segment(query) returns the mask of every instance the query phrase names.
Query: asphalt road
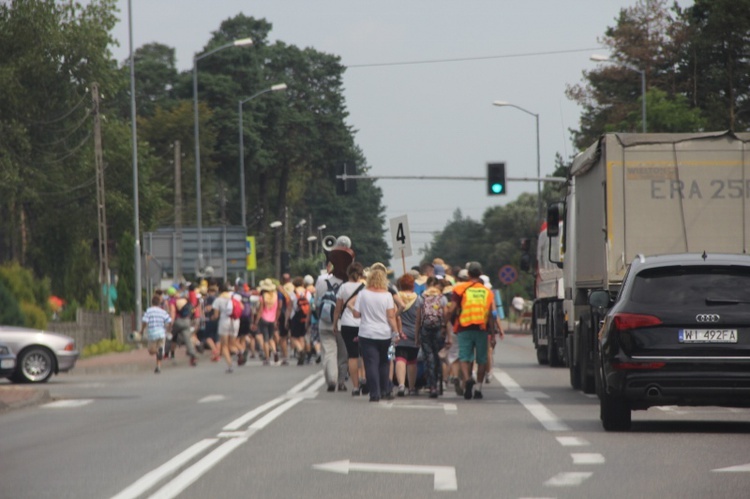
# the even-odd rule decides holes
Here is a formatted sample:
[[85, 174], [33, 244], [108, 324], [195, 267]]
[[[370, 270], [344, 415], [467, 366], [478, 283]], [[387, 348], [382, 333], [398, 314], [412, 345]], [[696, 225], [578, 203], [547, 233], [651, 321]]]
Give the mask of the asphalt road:
[[423, 396], [398, 398], [391, 403], [369, 403], [366, 397], [353, 398], [349, 392], [326, 393], [319, 366], [261, 367], [256, 360], [228, 375], [219, 364], [204, 362], [192, 370], [181, 356], [159, 376], [147, 371], [106, 375], [84, 374], [54, 377], [46, 386], [54, 402], [0, 414], [0, 498], [210, 497], [308, 498], [401, 497], [597, 498], [654, 497], [664, 498], [747, 497], [750, 470], [715, 471], [749, 463], [750, 411], [718, 408], [657, 408], [634, 414], [633, 432], [605, 433], [598, 419], [598, 399], [570, 389], [566, 370], [537, 365], [529, 335], [508, 336], [496, 353], [492, 382], [484, 387], [485, 399], [467, 401], [450, 391], [435, 401]]

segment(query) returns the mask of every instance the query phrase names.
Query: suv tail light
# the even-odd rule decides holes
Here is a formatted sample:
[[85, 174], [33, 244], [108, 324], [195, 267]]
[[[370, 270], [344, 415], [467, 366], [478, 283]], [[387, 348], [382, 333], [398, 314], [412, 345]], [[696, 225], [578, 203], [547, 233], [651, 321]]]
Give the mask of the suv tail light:
[[645, 327], [660, 325], [662, 322], [660, 318], [650, 315], [622, 313], [616, 313], [613, 318], [613, 324], [615, 329], [619, 331], [635, 329]]

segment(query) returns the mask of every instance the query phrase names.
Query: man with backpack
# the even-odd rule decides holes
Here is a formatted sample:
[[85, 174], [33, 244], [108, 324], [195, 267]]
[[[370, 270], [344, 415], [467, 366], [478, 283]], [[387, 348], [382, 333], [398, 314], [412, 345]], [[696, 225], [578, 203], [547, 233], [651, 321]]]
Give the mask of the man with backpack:
[[197, 366], [197, 356], [194, 344], [192, 338], [192, 331], [194, 308], [190, 301], [185, 296], [178, 296], [175, 301], [175, 315], [172, 329], [174, 341], [182, 341], [186, 347], [187, 353], [190, 358], [190, 366]]
[[440, 348], [441, 339], [445, 339], [446, 329], [445, 315], [448, 302], [438, 285], [438, 279], [430, 276], [425, 283], [426, 288], [422, 296], [422, 305], [420, 339], [425, 365], [427, 384], [430, 398], [437, 398], [439, 392], [437, 383], [439, 378], [437, 369], [442, 369], [441, 361], [438, 355]]
[[[494, 324], [495, 320], [492, 314], [494, 307], [494, 297], [492, 291], [487, 289], [481, 279], [482, 271], [481, 263], [471, 261], [467, 266], [469, 280], [458, 284], [453, 288], [452, 299], [448, 307], [449, 317], [456, 311], [455, 330], [458, 341], [460, 366], [464, 382], [463, 387], [463, 394], [465, 399], [482, 399], [482, 385], [485, 379], [487, 364], [487, 358], [488, 335], [495, 332]], [[474, 360], [478, 366], [478, 373], [477, 377], [479, 386], [474, 391], [475, 382], [471, 376], [471, 370]]]

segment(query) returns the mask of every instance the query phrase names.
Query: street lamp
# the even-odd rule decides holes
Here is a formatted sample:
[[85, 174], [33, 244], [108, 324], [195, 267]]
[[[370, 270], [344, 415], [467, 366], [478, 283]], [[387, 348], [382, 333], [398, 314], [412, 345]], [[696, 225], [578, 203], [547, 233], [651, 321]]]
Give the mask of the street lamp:
[[193, 61], [193, 94], [194, 116], [195, 167], [196, 177], [197, 220], [198, 254], [198, 267], [201, 268], [203, 263], [202, 242], [202, 214], [201, 191], [200, 160], [199, 125], [198, 95], [197, 78], [197, 62], [200, 60], [226, 48], [237, 46], [246, 46], [254, 44], [251, 38], [244, 38], [223, 45], [207, 52], [194, 56]]
[[514, 104], [504, 101], [494, 101], [492, 105], [500, 107], [513, 107], [525, 113], [535, 117], [536, 123], [536, 145], [537, 167], [537, 192], [538, 216], [541, 221], [544, 217], [542, 208], [541, 187], [540, 151], [539, 120], [539, 114], [530, 111]]
[[133, 34], [132, 11], [131, 1], [128, 0], [129, 49], [130, 66], [131, 124], [133, 187], [134, 199], [133, 203], [134, 209], [134, 266], [135, 304], [136, 324], [139, 323], [142, 312], [141, 266], [140, 234], [139, 219], [139, 200], [138, 177], [137, 144], [136, 113], [135, 86], [135, 74], [133, 48]]
[[627, 69], [640, 73], [641, 79], [642, 109], [642, 132], [647, 133], [646, 116], [646, 81], [645, 70], [642, 70], [626, 62], [616, 61], [610, 60], [608, 56], [595, 54], [590, 56], [589, 60], [596, 62], [605, 62], [619, 65]]
[[258, 92], [247, 98], [240, 100], [238, 104], [239, 118], [239, 137], [240, 159], [240, 180], [241, 214], [242, 226], [246, 229], [246, 211], [245, 188], [245, 176], [244, 153], [243, 113], [243, 104], [265, 93], [275, 91], [282, 91], [287, 89], [287, 85], [284, 83], [273, 85], [270, 87]]

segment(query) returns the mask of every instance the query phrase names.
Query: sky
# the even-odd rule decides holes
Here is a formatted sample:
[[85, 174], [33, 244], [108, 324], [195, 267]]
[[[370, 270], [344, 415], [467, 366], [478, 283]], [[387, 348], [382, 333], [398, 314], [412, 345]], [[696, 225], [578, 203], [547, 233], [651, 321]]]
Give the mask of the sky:
[[[487, 162], [505, 162], [508, 178], [537, 178], [536, 114], [539, 122], [540, 175], [552, 175], [556, 152], [566, 158], [575, 153], [568, 130], [577, 127], [581, 109], [564, 95], [566, 86], [582, 82], [582, 73], [598, 66], [588, 58], [593, 54], [608, 54], [600, 42], [607, 27], [615, 26], [620, 9], [635, 5], [636, 0], [409, 0], [358, 1], [354, 0], [132, 0], [133, 49], [155, 41], [175, 48], [178, 70], [192, 69], [192, 57], [201, 51], [222, 21], [240, 14], [265, 19], [274, 26], [268, 39], [340, 56], [347, 68], [343, 81], [349, 124], [356, 130], [355, 141], [363, 151], [372, 176], [439, 176], [484, 177]], [[513, 201], [522, 192], [536, 193], [536, 181], [509, 181], [507, 196], [487, 196], [485, 181], [378, 179], [382, 191], [386, 217], [386, 240], [393, 245], [389, 220], [406, 215], [413, 256], [390, 262], [397, 274], [421, 261], [419, 250], [431, 241], [433, 232], [442, 230], [458, 208], [464, 216], [480, 221], [486, 209]], [[128, 55], [128, 0], [118, 0], [121, 21], [112, 33], [121, 44], [112, 51], [117, 60], [124, 61]], [[491, 105], [498, 100], [509, 102], [525, 110]]]

